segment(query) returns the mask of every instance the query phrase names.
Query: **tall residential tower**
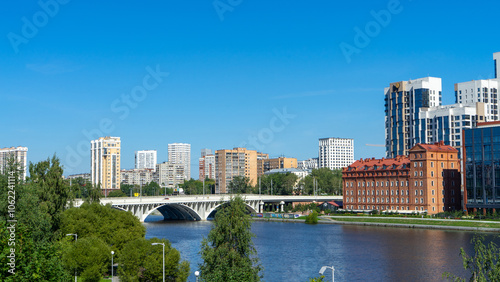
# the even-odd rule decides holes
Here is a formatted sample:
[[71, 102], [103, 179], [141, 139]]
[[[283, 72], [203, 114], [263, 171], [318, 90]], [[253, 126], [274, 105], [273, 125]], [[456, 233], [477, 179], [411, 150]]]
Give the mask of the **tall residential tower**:
[[419, 142], [426, 143], [426, 140], [420, 141], [420, 133], [417, 129], [420, 123], [419, 114], [421, 108], [425, 108], [441, 106], [442, 102], [442, 93], [441, 78], [429, 77], [418, 79], [391, 83], [389, 87], [385, 88], [385, 124], [386, 154], [388, 158], [393, 158], [399, 155], [407, 155], [409, 150]]
[[91, 140], [91, 182], [95, 185], [101, 185], [101, 188], [104, 192], [106, 196], [111, 191], [120, 189], [121, 178], [120, 169], [120, 150], [121, 144], [120, 137], [101, 137], [97, 140]]
[[354, 162], [354, 140], [347, 138], [320, 138], [319, 141], [319, 168], [326, 167], [332, 169], [340, 169], [348, 166]]
[[190, 159], [191, 145], [186, 143], [171, 143], [173, 144], [168, 144], [168, 159], [170, 163], [178, 164], [182, 164], [184, 167], [184, 176], [187, 181], [191, 178], [190, 169]]

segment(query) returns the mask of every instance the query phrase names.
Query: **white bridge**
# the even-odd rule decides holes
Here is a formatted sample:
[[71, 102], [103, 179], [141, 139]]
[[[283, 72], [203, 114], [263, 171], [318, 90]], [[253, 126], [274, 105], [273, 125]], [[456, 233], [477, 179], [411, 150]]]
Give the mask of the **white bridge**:
[[[227, 194], [221, 195], [209, 194], [211, 195], [201, 195], [157, 197], [145, 197], [101, 198], [101, 204], [111, 204], [113, 208], [131, 212], [143, 222], [153, 211], [157, 210], [163, 215], [165, 219], [190, 220], [205, 220], [222, 204], [228, 201], [232, 195]], [[253, 213], [259, 213], [263, 212], [264, 204], [272, 204], [273, 208], [283, 210], [283, 204], [293, 202], [316, 202], [321, 203], [327, 201], [342, 200], [342, 196], [299, 196], [259, 195], [247, 194], [242, 196], [246, 204], [249, 211]], [[84, 202], [78, 199], [74, 205], [79, 206]]]

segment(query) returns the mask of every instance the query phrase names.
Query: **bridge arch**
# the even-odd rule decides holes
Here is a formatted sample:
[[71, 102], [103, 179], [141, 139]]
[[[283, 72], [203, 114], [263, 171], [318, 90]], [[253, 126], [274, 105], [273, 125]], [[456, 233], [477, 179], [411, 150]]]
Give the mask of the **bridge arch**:
[[184, 204], [178, 203], [169, 203], [161, 205], [151, 209], [144, 214], [141, 219], [142, 223], [153, 211], [157, 210], [163, 215], [164, 219], [179, 220], [193, 220], [197, 221], [202, 220], [198, 212], [194, 210], [190, 207]]
[[[216, 214], [215, 213], [215, 212], [219, 207], [228, 203], [229, 202], [223, 202], [225, 203], [220, 203], [215, 206], [209, 210], [206, 214], [207, 214], [207, 218], [213, 217], [212, 213]], [[250, 210], [250, 213], [257, 213], [257, 212], [254, 208], [254, 207], [249, 204], [250, 203], [245, 202], [246, 207], [249, 212]]]

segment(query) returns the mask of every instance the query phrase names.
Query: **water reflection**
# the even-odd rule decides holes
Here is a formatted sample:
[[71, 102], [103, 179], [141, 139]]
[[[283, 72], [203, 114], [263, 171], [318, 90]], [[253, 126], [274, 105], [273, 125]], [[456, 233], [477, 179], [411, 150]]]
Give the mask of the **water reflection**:
[[[472, 253], [474, 248], [470, 244], [473, 233], [465, 232], [414, 229], [337, 225], [308, 225], [301, 223], [254, 222], [251, 229], [256, 235], [254, 243], [264, 269], [264, 281], [306, 281], [311, 277], [317, 277], [321, 266], [335, 266], [335, 281], [442, 281], [441, 274], [446, 271], [465, 276], [458, 250], [464, 246], [467, 252]], [[160, 237], [169, 239], [174, 247], [181, 251], [182, 258], [190, 261], [192, 273], [198, 269], [198, 264], [202, 262], [199, 254], [201, 238], [208, 235], [212, 222], [184, 222], [170, 223], [160, 222], [158, 223], [145, 223], [147, 230], [146, 237]], [[326, 281], [331, 280], [331, 271], [325, 271]], [[195, 281], [192, 274], [189, 281]], [[491, 240], [492, 234], [487, 236]]]

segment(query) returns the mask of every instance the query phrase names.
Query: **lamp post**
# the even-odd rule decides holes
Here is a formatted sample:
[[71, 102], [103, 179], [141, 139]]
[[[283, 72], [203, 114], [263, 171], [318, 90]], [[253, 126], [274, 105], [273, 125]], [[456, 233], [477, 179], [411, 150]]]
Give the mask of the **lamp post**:
[[113, 282], [113, 259], [114, 251], [111, 251], [112, 258], [111, 269], [111, 279]]
[[165, 253], [164, 255], [165, 248], [165, 244], [163, 243], [152, 243], [152, 245], [162, 245], [163, 247], [163, 282], [165, 282]]
[[334, 266], [324, 266], [320, 269], [319, 274], [322, 275], [323, 275], [324, 271], [327, 269], [331, 269], [332, 271], [332, 282], [334, 282]]
[[200, 272], [199, 271], [195, 271], [194, 276], [195, 274], [196, 280], [196, 282], [198, 282], [198, 278], [200, 274]]
[[[74, 234], [66, 234], [66, 236], [75, 236], [75, 242], [76, 244], [78, 235], [76, 233]], [[77, 272], [75, 267], [75, 282], [77, 282]]]

